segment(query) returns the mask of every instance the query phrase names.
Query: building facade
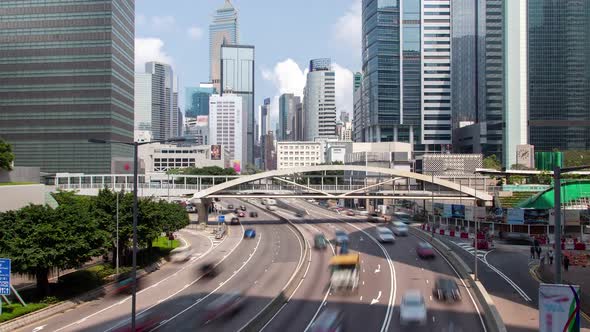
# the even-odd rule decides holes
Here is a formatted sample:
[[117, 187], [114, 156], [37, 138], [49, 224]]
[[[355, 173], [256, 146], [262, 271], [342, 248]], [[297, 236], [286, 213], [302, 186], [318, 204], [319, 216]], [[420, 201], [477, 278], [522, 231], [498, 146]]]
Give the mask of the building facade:
[[208, 116], [198, 116], [195, 118], [187, 118], [185, 124], [184, 137], [186, 137], [190, 140], [195, 142], [195, 144], [200, 145], [205, 145], [209, 144], [209, 125]]
[[221, 79], [220, 83], [222, 88], [221, 95], [230, 94], [234, 94], [241, 97], [242, 103], [242, 134], [244, 163], [254, 164], [255, 124], [255, 84], [255, 75], [254, 46], [238, 45], [221, 45]]
[[528, 64], [529, 122], [530, 144], [535, 146], [535, 151], [572, 150], [590, 150], [590, 64], [588, 60], [590, 56], [590, 2], [581, 0], [563, 0], [559, 1], [539, 0], [528, 0]]
[[58, 6], [48, 1], [0, 1], [0, 74], [2, 81], [0, 92], [0, 137], [12, 145], [16, 156], [15, 166], [39, 166], [42, 172], [124, 173], [132, 158], [131, 147], [118, 144], [92, 144], [87, 141], [91, 138], [132, 142], [134, 137], [134, 58], [135, 16], [134, 1], [129, 0], [63, 1], [63, 5]]
[[312, 141], [316, 138], [321, 137], [334, 137], [336, 134], [336, 114], [335, 91], [335, 73], [332, 69], [330, 59], [311, 59], [304, 92], [303, 112], [304, 116], [303, 126], [304, 128], [304, 141]]
[[291, 93], [284, 93], [279, 98], [279, 135], [278, 140], [282, 141], [295, 140], [299, 137], [298, 132], [301, 127], [301, 114], [298, 110], [298, 107], [301, 107], [301, 101], [299, 97]]
[[226, 44], [224, 45], [239, 44], [238, 13], [234, 7], [230, 0], [225, 0], [223, 6], [216, 10], [213, 16], [213, 20], [209, 27], [210, 67], [210, 80], [211, 81], [218, 94], [222, 91], [220, 86], [221, 78], [220, 60], [221, 58], [221, 45]]
[[241, 96], [229, 94], [221, 95], [214, 94], [210, 97], [209, 134], [210, 145], [219, 145], [228, 150], [230, 164], [237, 172], [241, 171], [245, 156], [243, 128], [243, 111], [242, 106], [243, 104]]
[[157, 140], [161, 140], [179, 136], [179, 127], [181, 124], [181, 120], [178, 115], [178, 100], [177, 88], [178, 84], [175, 79], [172, 67], [170, 65], [158, 62], [149, 62], [145, 64], [146, 74], [151, 75], [151, 109], [152, 137]]
[[209, 116], [209, 96], [217, 92], [215, 90], [212, 83], [201, 83], [199, 87], [185, 87], [185, 116], [188, 118], [195, 118], [199, 116]]
[[134, 141], [147, 141], [152, 139], [152, 75], [148, 73], [135, 73], [134, 98]]
[[324, 159], [324, 152], [322, 148], [322, 143], [318, 142], [277, 142], [277, 170], [317, 165], [323, 163]]
[[171, 169], [175, 169], [191, 167], [198, 168], [202, 167], [215, 166], [223, 168], [229, 167], [229, 152], [221, 146], [219, 155], [217, 150], [213, 151], [212, 146], [208, 145], [188, 144], [190, 145], [172, 144], [147, 144], [139, 147], [138, 154], [146, 173], [164, 173]]

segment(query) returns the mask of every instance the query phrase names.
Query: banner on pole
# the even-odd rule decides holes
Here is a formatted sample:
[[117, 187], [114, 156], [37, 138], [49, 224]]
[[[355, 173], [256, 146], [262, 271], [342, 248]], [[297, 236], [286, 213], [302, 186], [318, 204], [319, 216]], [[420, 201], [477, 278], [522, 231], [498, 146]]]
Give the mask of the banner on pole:
[[580, 332], [580, 287], [576, 285], [550, 284], [541, 283], [539, 289], [539, 332], [560, 332], [564, 331], [571, 332]]

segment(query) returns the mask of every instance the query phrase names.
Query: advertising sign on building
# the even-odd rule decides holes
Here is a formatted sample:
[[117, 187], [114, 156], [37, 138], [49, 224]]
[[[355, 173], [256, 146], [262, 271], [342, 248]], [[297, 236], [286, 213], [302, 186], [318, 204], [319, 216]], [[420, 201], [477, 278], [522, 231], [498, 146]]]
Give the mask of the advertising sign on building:
[[475, 206], [475, 220], [481, 221], [486, 219], [486, 208], [477, 206], [476, 208]]
[[515, 208], [509, 208], [507, 211], [507, 223], [510, 224], [524, 224], [524, 211], [523, 209]]
[[475, 206], [465, 206], [465, 220], [471, 221], [475, 221]]
[[451, 218], [453, 214], [452, 207], [452, 205], [450, 204], [444, 204], [443, 213], [443, 217], [447, 218]]
[[463, 219], [465, 218], [465, 206], [463, 205], [459, 205], [453, 204], [452, 207], [452, 218], [456, 218]]
[[444, 204], [442, 203], [434, 203], [434, 210], [433, 214], [437, 216], [442, 216], [444, 211]]
[[240, 173], [241, 171], [241, 164], [240, 160], [233, 160], [232, 163], [232, 168], [237, 172], [235, 173]]
[[[580, 225], [581, 210], [577, 210], [563, 209], [561, 210], [562, 214], [561, 223], [563, 225], [571, 226]], [[549, 224], [551, 225], [555, 225], [555, 210], [550, 208], [549, 213]]]
[[548, 284], [541, 283], [539, 289], [539, 332], [560, 332], [564, 331], [571, 332], [580, 332], [580, 287], [576, 285]]
[[211, 148], [211, 160], [221, 160], [221, 145], [211, 145], [210, 150]]

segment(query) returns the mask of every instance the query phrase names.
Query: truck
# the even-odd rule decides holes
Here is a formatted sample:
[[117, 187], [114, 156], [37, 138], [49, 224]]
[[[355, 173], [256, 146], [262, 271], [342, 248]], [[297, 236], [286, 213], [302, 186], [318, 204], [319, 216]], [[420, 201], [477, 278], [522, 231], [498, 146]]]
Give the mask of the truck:
[[342, 254], [334, 256], [330, 259], [329, 265], [330, 271], [330, 289], [335, 292], [354, 293], [358, 290], [358, 286], [360, 277], [360, 254], [356, 253], [349, 253], [347, 254]]

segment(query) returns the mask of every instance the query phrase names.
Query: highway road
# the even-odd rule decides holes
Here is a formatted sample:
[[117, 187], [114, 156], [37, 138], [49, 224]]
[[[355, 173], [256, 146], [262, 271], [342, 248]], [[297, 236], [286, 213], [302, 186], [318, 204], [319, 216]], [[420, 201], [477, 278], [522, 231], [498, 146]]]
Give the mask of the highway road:
[[[343, 229], [350, 234], [350, 251], [360, 252], [362, 269], [360, 286], [357, 294], [345, 296], [328, 293], [326, 287], [329, 281], [328, 264], [329, 258], [334, 252], [330, 249], [323, 251], [314, 251], [307, 276], [297, 290], [292, 299], [266, 326], [265, 331], [305, 331], [321, 311], [331, 307], [344, 313], [346, 331], [396, 331], [400, 329], [399, 308], [401, 297], [407, 289], [418, 289], [424, 295], [428, 310], [428, 324], [424, 326], [412, 326], [406, 329], [414, 331], [447, 331], [451, 324], [463, 331], [484, 331], [483, 323], [473, 300], [465, 287], [457, 277], [451, 266], [440, 256], [433, 260], [425, 261], [417, 258], [415, 248], [419, 240], [411, 236], [397, 239], [395, 244], [381, 245], [376, 241], [375, 224], [366, 223], [366, 218], [342, 216], [300, 200], [290, 200], [289, 204], [296, 208], [305, 209], [310, 214], [302, 218], [297, 218], [290, 212], [281, 212], [292, 220], [305, 235], [306, 239], [312, 244], [314, 234], [321, 232], [332, 239], [336, 229]], [[460, 286], [463, 296], [463, 301], [454, 304], [440, 303], [431, 297], [434, 280], [442, 276], [455, 279]]]
[[[293, 273], [300, 259], [302, 245], [294, 230], [280, 222], [277, 218], [261, 211], [258, 218], [243, 218], [241, 226], [229, 226], [229, 233], [221, 243], [214, 243], [212, 239], [188, 230], [182, 230], [181, 235], [189, 241], [196, 244], [195, 258], [188, 262], [180, 264], [170, 263], [144, 278], [137, 300], [138, 323], [155, 322], [158, 326], [150, 330], [165, 331], [224, 330], [237, 331], [251, 319], [279, 293]], [[22, 329], [20, 331], [115, 331], [127, 329], [130, 324], [130, 298], [108, 295], [101, 299], [81, 305], [75, 309], [55, 316]], [[219, 296], [231, 292], [242, 292], [245, 296], [244, 308], [233, 317], [207, 322], [204, 316], [205, 308]], [[219, 263], [220, 273], [213, 278], [204, 278], [197, 268], [204, 262], [212, 262]], [[257, 236], [253, 239], [243, 239], [243, 230], [249, 227], [256, 228]], [[239, 201], [233, 201], [234, 206], [239, 206]]]

